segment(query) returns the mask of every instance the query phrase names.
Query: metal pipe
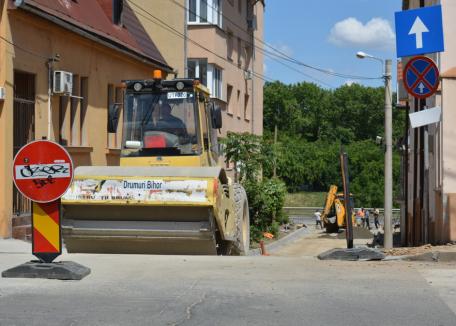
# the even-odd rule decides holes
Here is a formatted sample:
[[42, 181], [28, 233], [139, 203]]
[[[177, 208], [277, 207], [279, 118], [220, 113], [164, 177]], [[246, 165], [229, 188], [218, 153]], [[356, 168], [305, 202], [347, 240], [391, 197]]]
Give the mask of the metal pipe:
[[51, 86], [52, 88], [52, 70], [53, 58], [52, 58], [48, 60], [48, 99], [47, 103], [48, 115], [47, 137], [48, 140], [51, 140], [51, 136], [52, 118], [51, 101], [52, 91]]

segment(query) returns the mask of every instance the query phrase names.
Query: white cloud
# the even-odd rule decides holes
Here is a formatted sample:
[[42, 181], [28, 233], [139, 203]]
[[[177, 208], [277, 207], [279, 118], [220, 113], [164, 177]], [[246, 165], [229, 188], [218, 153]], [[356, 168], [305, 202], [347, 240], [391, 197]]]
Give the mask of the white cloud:
[[380, 18], [374, 18], [364, 24], [355, 18], [351, 17], [344, 20], [337, 22], [330, 31], [329, 40], [332, 43], [339, 46], [346, 46], [357, 47], [360, 49], [367, 49], [390, 50], [394, 49], [395, 39], [395, 35], [390, 24], [387, 20]]
[[352, 80], [346, 80], [344, 83], [344, 85], [351, 86], [354, 84], [358, 84], [356, 81]]

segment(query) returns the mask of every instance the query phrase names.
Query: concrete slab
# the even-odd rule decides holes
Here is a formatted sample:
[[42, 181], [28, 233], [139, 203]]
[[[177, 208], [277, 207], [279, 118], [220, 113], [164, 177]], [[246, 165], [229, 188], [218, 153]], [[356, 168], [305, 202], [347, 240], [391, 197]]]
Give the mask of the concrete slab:
[[0, 239], [0, 253], [32, 253], [32, 246], [31, 242], [23, 241], [24, 240], [10, 239]]
[[385, 255], [381, 252], [377, 250], [364, 247], [360, 247], [362, 248], [342, 249], [337, 248], [329, 250], [318, 255], [319, 260], [345, 260], [349, 261], [364, 260], [381, 260], [385, 258]]
[[[407, 326], [428, 325], [456, 326], [456, 317], [445, 302], [413, 266], [422, 264], [411, 262], [365, 262], [361, 264], [352, 262], [308, 260], [297, 257], [241, 257], [124, 255], [73, 254], [61, 256], [65, 260], [72, 260], [90, 267], [93, 273], [79, 282], [38, 279], [0, 279], [0, 325], [111, 325], [234, 325], [238, 326], [297, 325]], [[0, 254], [0, 271], [24, 262], [26, 254]], [[322, 311], [322, 307], [330, 307], [328, 311]]]
[[90, 269], [84, 266], [71, 261], [67, 261], [48, 263], [43, 263], [39, 261], [32, 261], [25, 263], [9, 269], [2, 272], [2, 277], [7, 278], [39, 278], [48, 279], [71, 280], [80, 280], [90, 274]]

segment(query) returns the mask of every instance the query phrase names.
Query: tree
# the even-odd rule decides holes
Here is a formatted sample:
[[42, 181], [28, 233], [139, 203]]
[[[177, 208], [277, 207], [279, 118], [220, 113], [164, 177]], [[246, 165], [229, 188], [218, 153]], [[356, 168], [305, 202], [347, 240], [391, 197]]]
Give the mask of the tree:
[[[367, 87], [357, 84], [345, 85], [333, 90], [328, 90], [311, 83], [300, 83], [288, 85], [278, 82], [266, 84], [264, 94], [264, 116], [265, 140], [262, 144], [272, 143], [274, 127], [276, 123], [280, 132], [277, 146], [268, 145], [277, 159], [277, 174], [285, 183], [288, 191], [313, 190], [326, 191], [331, 184], [341, 185], [339, 158], [340, 145], [344, 144], [349, 155], [349, 166], [353, 193], [362, 206], [381, 206], [383, 202], [383, 170], [384, 154], [383, 147], [374, 143], [375, 137], [384, 135], [384, 87]], [[403, 136], [405, 116], [404, 111], [393, 108], [393, 145]], [[394, 154], [393, 174], [396, 181], [399, 177], [399, 156], [396, 150]], [[265, 175], [272, 176], [272, 169], [267, 164], [263, 167]], [[395, 182], [395, 191], [397, 191], [399, 183]]]

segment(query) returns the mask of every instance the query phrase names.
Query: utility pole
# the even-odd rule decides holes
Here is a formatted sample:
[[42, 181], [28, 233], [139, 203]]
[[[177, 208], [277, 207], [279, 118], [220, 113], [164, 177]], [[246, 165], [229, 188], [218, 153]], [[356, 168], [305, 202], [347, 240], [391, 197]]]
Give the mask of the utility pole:
[[277, 105], [276, 110], [275, 119], [274, 138], [274, 158], [273, 175], [274, 179], [277, 175], [276, 171], [277, 167], [277, 159], [276, 155], [277, 145], [278, 127], [277, 122], [278, 124], [279, 112], [279, 105]]
[[393, 189], [392, 184], [393, 179], [392, 168], [392, 60], [388, 59], [385, 62], [385, 72], [384, 76], [385, 88], [385, 140], [386, 146], [384, 168], [384, 214], [384, 248], [388, 249], [393, 247], [392, 218], [392, 193]]

